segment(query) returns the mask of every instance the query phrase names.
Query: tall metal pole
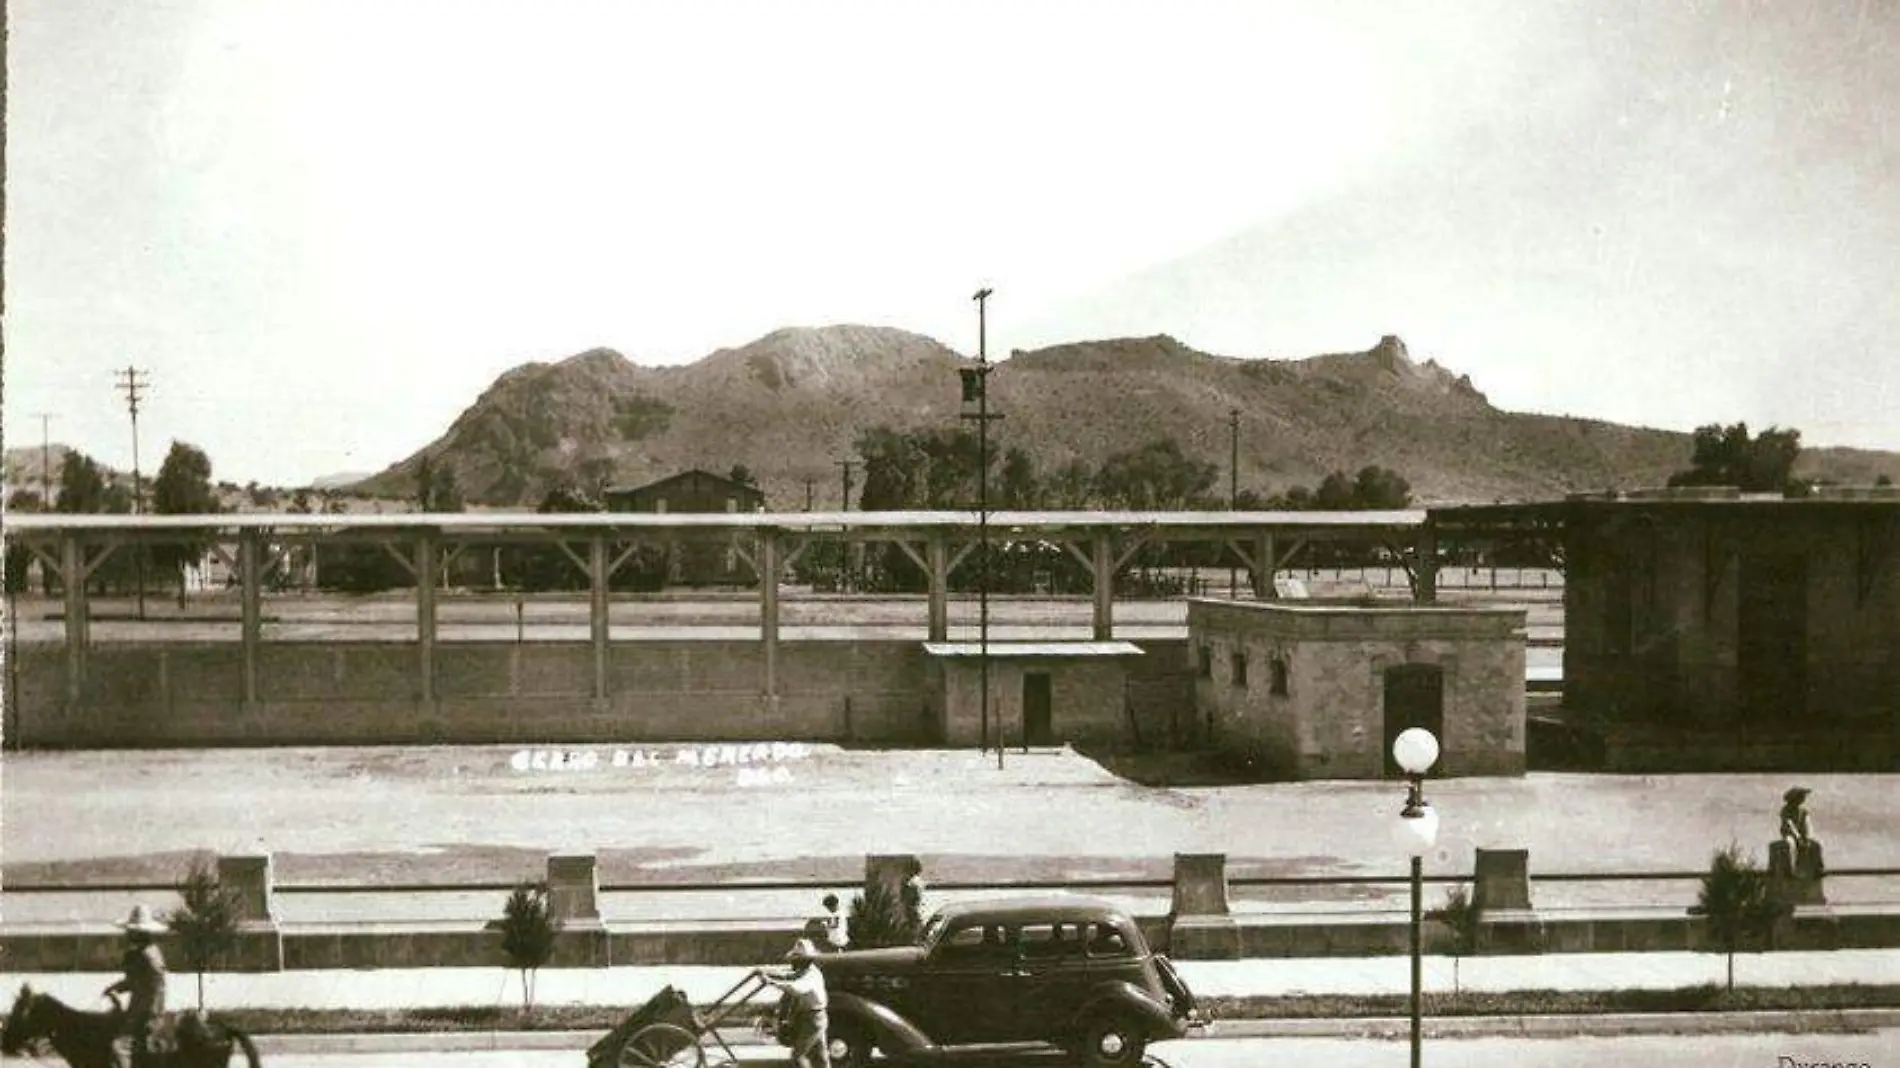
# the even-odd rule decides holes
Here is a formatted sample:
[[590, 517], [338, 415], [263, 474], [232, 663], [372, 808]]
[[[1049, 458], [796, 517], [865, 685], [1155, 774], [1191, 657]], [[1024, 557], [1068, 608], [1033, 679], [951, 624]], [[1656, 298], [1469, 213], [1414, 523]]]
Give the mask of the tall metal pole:
[[1422, 971], [1421, 948], [1422, 906], [1422, 858], [1415, 854], [1411, 859], [1411, 890], [1410, 959], [1411, 981], [1410, 1008], [1410, 1068], [1421, 1068], [1421, 1005]]
[[[1238, 436], [1239, 408], [1230, 409], [1230, 511], [1237, 511]], [[1230, 599], [1237, 599], [1237, 570], [1230, 564], [1230, 586], [1229, 593]]]
[[50, 472], [50, 434], [49, 427], [51, 415], [46, 413], [39, 413], [38, 417], [42, 423], [42, 511], [51, 512], [53, 499]]
[[[990, 564], [987, 533], [987, 470], [988, 466], [987, 429], [988, 422], [987, 397], [986, 303], [993, 290], [983, 287], [974, 297], [979, 307], [979, 389], [978, 398], [979, 454], [979, 661], [983, 736], [987, 744], [990, 696], [988, 645], [988, 597], [990, 577]], [[1005, 747], [1004, 729], [999, 715], [997, 727], [998, 768], [1003, 770]]]

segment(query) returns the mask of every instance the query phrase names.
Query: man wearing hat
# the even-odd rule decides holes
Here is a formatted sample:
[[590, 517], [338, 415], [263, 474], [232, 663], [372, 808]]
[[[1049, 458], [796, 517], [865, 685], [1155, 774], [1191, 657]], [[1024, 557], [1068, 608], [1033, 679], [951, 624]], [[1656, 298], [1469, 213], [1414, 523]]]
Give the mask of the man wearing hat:
[[792, 1004], [793, 1024], [788, 1044], [796, 1068], [830, 1068], [828, 1042], [828, 995], [821, 970], [813, 964], [819, 953], [809, 938], [799, 938], [783, 958], [791, 967], [785, 975], [761, 974], [767, 982], [783, 991]]
[[134, 907], [127, 920], [118, 925], [126, 932], [128, 947], [122, 957], [124, 977], [106, 988], [105, 995], [128, 994], [124, 1017], [125, 1034], [131, 1038], [131, 1068], [141, 1068], [152, 1059], [156, 1028], [165, 1010], [166, 982], [166, 965], [155, 939], [167, 929], [155, 919], [147, 906], [141, 904]]

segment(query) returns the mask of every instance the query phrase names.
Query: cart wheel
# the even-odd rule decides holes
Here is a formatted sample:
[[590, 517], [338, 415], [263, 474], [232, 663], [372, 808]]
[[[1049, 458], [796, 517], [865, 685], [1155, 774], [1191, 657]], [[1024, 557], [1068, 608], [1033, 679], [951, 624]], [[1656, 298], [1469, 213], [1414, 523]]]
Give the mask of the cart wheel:
[[653, 1024], [641, 1029], [629, 1038], [621, 1050], [618, 1062], [619, 1068], [703, 1068], [705, 1061], [704, 1052], [694, 1034], [684, 1028], [670, 1024]]

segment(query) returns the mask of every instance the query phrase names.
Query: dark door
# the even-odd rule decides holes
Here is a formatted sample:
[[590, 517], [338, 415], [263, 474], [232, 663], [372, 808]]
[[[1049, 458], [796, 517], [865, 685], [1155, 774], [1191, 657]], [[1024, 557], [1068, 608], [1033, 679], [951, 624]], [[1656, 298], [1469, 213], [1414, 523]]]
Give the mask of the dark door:
[[1024, 744], [1040, 746], [1053, 745], [1051, 676], [1047, 673], [1026, 673], [1023, 678]]
[[1401, 732], [1412, 727], [1422, 727], [1431, 731], [1444, 746], [1442, 670], [1437, 665], [1407, 664], [1385, 669], [1383, 686], [1384, 764], [1387, 777], [1397, 777], [1402, 774], [1392, 754], [1392, 743]]
[[1739, 702], [1746, 718], [1758, 722], [1797, 718], [1806, 708], [1807, 567], [1805, 558], [1797, 554], [1752, 554], [1744, 556], [1738, 592], [1737, 635]]

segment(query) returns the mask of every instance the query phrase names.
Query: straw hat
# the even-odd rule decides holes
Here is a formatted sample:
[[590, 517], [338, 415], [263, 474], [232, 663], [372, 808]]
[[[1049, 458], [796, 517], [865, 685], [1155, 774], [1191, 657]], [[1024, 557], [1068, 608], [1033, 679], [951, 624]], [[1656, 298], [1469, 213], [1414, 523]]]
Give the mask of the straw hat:
[[126, 920], [117, 925], [128, 932], [138, 932], [155, 935], [166, 933], [167, 927], [155, 919], [147, 905], [141, 904], [134, 906]]
[[1791, 803], [1797, 803], [1803, 801], [1809, 796], [1811, 792], [1808, 788], [1798, 786], [1787, 790], [1784, 794], [1784, 802]]
[[784, 960], [789, 961], [807, 961], [814, 960], [818, 957], [818, 953], [813, 942], [808, 938], [798, 938], [791, 948], [785, 953]]

